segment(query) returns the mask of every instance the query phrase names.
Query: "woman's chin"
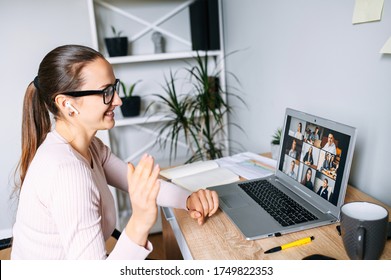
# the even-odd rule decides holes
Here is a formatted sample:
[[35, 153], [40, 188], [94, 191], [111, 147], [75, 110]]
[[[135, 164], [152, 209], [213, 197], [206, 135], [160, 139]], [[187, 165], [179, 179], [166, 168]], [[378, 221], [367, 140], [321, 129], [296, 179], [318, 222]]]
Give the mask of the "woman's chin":
[[115, 120], [114, 119], [112, 120], [108, 123], [106, 123], [106, 128], [105, 129], [107, 130], [112, 129], [115, 125]]
[[111, 117], [106, 117], [106, 115], [103, 121], [102, 128], [102, 130], [108, 130], [114, 127], [115, 123], [115, 119]]

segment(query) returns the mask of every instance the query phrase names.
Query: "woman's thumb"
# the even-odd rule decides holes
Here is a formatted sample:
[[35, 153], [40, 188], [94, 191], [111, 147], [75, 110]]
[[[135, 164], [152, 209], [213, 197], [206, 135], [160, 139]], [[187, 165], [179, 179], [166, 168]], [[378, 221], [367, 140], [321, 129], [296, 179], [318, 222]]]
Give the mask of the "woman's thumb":
[[135, 169], [132, 163], [128, 163], [128, 169], [127, 176], [128, 182], [130, 181]]
[[191, 210], [190, 216], [195, 219], [200, 218], [202, 216], [201, 213], [195, 210]]

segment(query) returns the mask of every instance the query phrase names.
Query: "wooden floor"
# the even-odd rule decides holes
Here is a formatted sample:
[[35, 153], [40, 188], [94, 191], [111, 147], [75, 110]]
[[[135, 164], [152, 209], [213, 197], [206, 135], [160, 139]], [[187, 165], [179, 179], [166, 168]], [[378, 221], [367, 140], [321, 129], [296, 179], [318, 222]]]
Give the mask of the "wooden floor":
[[[161, 233], [157, 233], [155, 234], [151, 234], [149, 237], [150, 242], [152, 243], [153, 247], [154, 248], [152, 252], [148, 257], [148, 259], [155, 260], [165, 260], [165, 253], [163, 243], [163, 238]], [[7, 248], [9, 249], [0, 250], [0, 260], [9, 260], [10, 258], [11, 248]], [[111, 251], [112, 246], [114, 245], [115, 241], [111, 240], [107, 242], [108, 250], [109, 251]]]
[[150, 242], [152, 243], [153, 247], [154, 248], [152, 252], [148, 257], [148, 259], [157, 260], [164, 260], [166, 259], [165, 254], [163, 243], [163, 238], [161, 233], [157, 233], [155, 234], [151, 234], [149, 237]]
[[0, 260], [9, 260], [10, 258], [11, 248], [7, 248], [7, 249], [0, 250]]

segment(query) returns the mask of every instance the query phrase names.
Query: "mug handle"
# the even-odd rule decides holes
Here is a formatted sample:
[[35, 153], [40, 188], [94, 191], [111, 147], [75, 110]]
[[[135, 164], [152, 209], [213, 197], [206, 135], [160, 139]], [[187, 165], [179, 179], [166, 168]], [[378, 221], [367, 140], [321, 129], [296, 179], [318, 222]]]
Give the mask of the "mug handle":
[[365, 228], [361, 226], [357, 229], [357, 236], [356, 234], [357, 241], [357, 245], [356, 254], [359, 260], [363, 260], [364, 259], [365, 237]]

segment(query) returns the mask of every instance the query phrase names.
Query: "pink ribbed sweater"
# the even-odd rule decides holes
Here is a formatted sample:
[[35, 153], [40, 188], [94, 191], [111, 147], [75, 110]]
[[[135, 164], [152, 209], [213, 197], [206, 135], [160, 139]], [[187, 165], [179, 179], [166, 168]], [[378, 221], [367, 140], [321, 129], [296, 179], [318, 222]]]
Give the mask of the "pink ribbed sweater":
[[[127, 164], [111, 153], [110, 149], [101, 142], [98, 138], [94, 138], [90, 147], [92, 158], [92, 166], [76, 151], [55, 130], [48, 134], [45, 140], [39, 148], [29, 168], [21, 191], [16, 220], [13, 231], [12, 259], [106, 259], [105, 242], [111, 235], [115, 227], [116, 219], [113, 197], [109, 189], [108, 184], [127, 192]], [[130, 240], [124, 231], [107, 259], [145, 259], [152, 249], [152, 245], [149, 241], [147, 248], [139, 246]], [[185, 209], [189, 192], [175, 185], [161, 181], [161, 187], [157, 201], [158, 205]]]

